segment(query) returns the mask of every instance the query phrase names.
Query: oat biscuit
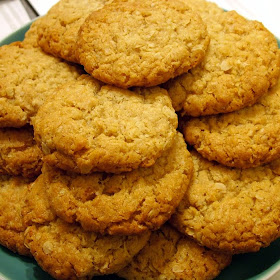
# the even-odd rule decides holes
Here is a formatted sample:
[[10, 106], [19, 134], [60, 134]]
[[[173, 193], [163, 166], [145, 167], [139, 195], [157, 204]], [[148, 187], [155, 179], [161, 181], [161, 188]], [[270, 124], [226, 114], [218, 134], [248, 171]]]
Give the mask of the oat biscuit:
[[25, 203], [25, 198], [30, 180], [22, 177], [13, 177], [2, 175], [0, 175], [0, 244], [6, 247], [12, 251], [20, 254], [29, 256], [30, 254], [29, 250], [25, 247], [24, 242], [24, 232], [26, 228], [21, 214], [21, 210]]
[[[165, 86], [168, 90], [172, 100], [174, 109], [184, 115], [198, 116], [230, 112], [246, 107], [255, 103], [259, 97], [266, 93], [269, 88], [276, 84], [280, 71], [280, 52], [275, 38], [260, 22], [247, 20], [233, 11], [222, 13], [218, 15], [214, 14], [215, 20], [207, 20], [207, 26], [210, 39], [210, 43], [204, 59], [198, 66], [190, 70], [190, 72], [182, 75], [167, 83]], [[212, 15], [213, 7], [199, 13], [203, 19], [209, 19]], [[185, 0], [187, 3], [192, 1]]]
[[43, 175], [40, 175], [35, 181], [29, 184], [24, 200], [25, 200], [24, 204], [21, 208], [21, 213], [24, 225], [27, 227], [34, 224], [41, 225], [47, 224], [55, 220], [56, 216], [54, 212], [51, 208], [45, 189], [45, 185]]
[[244, 168], [255, 167], [272, 161], [280, 157], [280, 126], [278, 125], [280, 122], [280, 79], [276, 86], [269, 90], [269, 92], [259, 99], [257, 103], [250, 107], [244, 108], [241, 110], [226, 114], [215, 115], [198, 118], [194, 118], [186, 122], [183, 126], [184, 135], [186, 140], [190, 145], [194, 145], [195, 148], [201, 155], [209, 160], [214, 160], [222, 164], [233, 167]]
[[162, 153], [171, 146], [176, 133], [177, 124], [178, 120], [168, 95], [166, 91], [157, 87], [146, 89], [137, 88], [132, 91], [104, 85], [88, 75], [83, 75], [79, 80], [61, 87], [56, 91], [54, 96], [47, 101], [40, 109], [33, 122], [36, 140], [46, 155], [43, 160], [51, 165], [55, 165], [60, 168], [84, 174], [95, 171], [116, 172], [129, 171], [138, 167], [150, 167]]
[[33, 130], [31, 126], [27, 126], [22, 128], [0, 128], [0, 174], [6, 174], [15, 176], [20, 175], [24, 177], [34, 177], [40, 174], [42, 165], [41, 159], [43, 155], [41, 151], [33, 138]]
[[45, 52], [72, 62], [78, 62], [75, 53], [77, 36], [80, 27], [86, 18], [91, 12], [101, 8], [107, 3], [111, 3], [111, 0], [60, 0], [57, 4], [52, 7], [41, 22], [38, 31], [39, 36], [38, 39], [38, 43]]
[[147, 244], [133, 260], [130, 264], [118, 273], [120, 276], [130, 280], [141, 280], [164, 279], [173, 280], [178, 279], [191, 280], [193, 279], [206, 280], [214, 279], [231, 261], [231, 256], [225, 254], [212, 251], [199, 245], [188, 237], [180, 233], [169, 225], [165, 225], [160, 229], [152, 233], [149, 241]]
[[280, 161], [278, 160], [266, 165], [249, 169], [237, 169], [231, 168], [205, 160], [195, 152], [192, 152], [194, 163], [194, 175], [193, 180], [171, 221], [180, 231], [194, 238], [202, 245], [229, 253], [241, 253], [258, 251], [261, 247], [265, 247], [280, 236], [280, 199], [279, 195], [280, 185]]
[[24, 39], [22, 42], [22, 46], [24, 47], [37, 48], [39, 47], [38, 42], [38, 29], [41, 24], [41, 23], [44, 19], [44, 17], [40, 17], [33, 21], [33, 22], [30, 27], [25, 34]]
[[215, 3], [210, 1], [202, 0], [180, 0], [183, 2], [191, 8], [201, 16], [202, 20], [206, 23], [208, 29], [208, 25], [210, 22], [211, 26], [217, 22], [217, 18], [221, 16], [225, 11]]
[[80, 28], [77, 44], [77, 54], [79, 61], [92, 76], [106, 83], [115, 85], [119, 87], [126, 88], [133, 86], [154, 86], [165, 82], [169, 79], [186, 72], [200, 62], [204, 56], [209, 43], [209, 39], [206, 27], [199, 16], [181, 1], [177, 0], [144, 0], [140, 1], [134, 0], [116, 0], [100, 9], [91, 13]]
[[81, 73], [81, 69], [66, 63], [61, 60], [48, 55], [44, 53], [38, 48], [23, 48], [19, 42], [17, 45], [5, 45], [0, 48], [0, 127], [21, 127], [30, 122], [30, 118], [35, 115], [39, 107], [41, 106], [50, 90], [55, 88], [60, 85], [75, 80]]
[[43, 174], [36, 179], [36, 181], [28, 186], [28, 191], [26, 195], [25, 204], [22, 210], [23, 220], [27, 228], [25, 232], [25, 245], [30, 248], [32, 254], [38, 262], [41, 267], [57, 279], [89, 279], [89, 277], [97, 274], [112, 273], [117, 271], [125, 266], [140, 249], [145, 245], [149, 238], [150, 232], [138, 236], [122, 237], [101, 236], [97, 234], [83, 231], [77, 224], [68, 224], [58, 219], [52, 210], [46, 195]]
[[158, 229], [172, 214], [185, 193], [192, 175], [192, 161], [189, 153], [186, 148], [182, 135], [178, 134], [175, 141], [174, 145], [159, 158], [154, 165], [149, 168], [140, 168], [133, 171], [119, 174], [95, 173], [88, 175], [80, 175], [68, 173], [47, 166], [43, 167], [43, 173], [45, 177], [46, 190], [51, 206], [58, 216], [68, 222], [79, 222], [85, 230], [89, 230], [103, 233], [116, 234], [135, 234], [150, 230]]
[[25, 242], [34, 257], [40, 266], [47, 272], [56, 279], [90, 279], [95, 275], [108, 274], [117, 272], [125, 266], [132, 260], [133, 256], [139, 252], [148, 241], [150, 234], [149, 232], [141, 235], [121, 236], [106, 236], [84, 231], [81, 227], [76, 224], [69, 224], [59, 219], [56, 219], [45, 225], [33, 225], [27, 228], [25, 235]]

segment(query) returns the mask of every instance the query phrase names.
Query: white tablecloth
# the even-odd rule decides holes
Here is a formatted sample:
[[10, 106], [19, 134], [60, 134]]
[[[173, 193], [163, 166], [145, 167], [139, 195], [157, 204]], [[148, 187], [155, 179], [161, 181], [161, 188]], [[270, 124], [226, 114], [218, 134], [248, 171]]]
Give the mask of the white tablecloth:
[[16, 30], [22, 26], [23, 25], [30, 21], [30, 19], [26, 11], [23, 6], [19, 0], [3, 0], [5, 1], [0, 1], [0, 27], [1, 25], [0, 32], [0, 40], [1, 40], [12, 32]]

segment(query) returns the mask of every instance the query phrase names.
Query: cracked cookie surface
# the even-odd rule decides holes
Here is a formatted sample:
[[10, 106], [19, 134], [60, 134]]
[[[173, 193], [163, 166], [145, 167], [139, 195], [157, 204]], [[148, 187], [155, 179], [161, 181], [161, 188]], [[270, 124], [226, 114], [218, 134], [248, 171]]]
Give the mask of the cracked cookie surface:
[[24, 36], [24, 40], [22, 42], [22, 46], [26, 48], [40, 48], [40, 46], [38, 44], [38, 29], [41, 23], [44, 19], [44, 16], [43, 16], [33, 21], [33, 22], [30, 27], [27, 31]]
[[194, 176], [185, 196], [171, 219], [171, 223], [183, 233], [192, 237], [201, 244], [210, 248], [233, 254], [258, 251], [261, 247], [265, 247], [280, 236], [280, 199], [279, 195], [280, 183], [280, 161], [278, 160], [266, 165], [254, 168], [246, 169], [239, 169], [231, 168], [205, 160], [197, 152], [191, 152], [194, 163]]
[[33, 181], [22, 177], [13, 177], [4, 175], [0, 175], [0, 244], [6, 247], [10, 250], [16, 252], [20, 254], [29, 256], [30, 254], [29, 250], [25, 247], [24, 242], [24, 232], [26, 228], [22, 215], [21, 211], [25, 204], [25, 197], [27, 193], [29, 184]]
[[116, 0], [99, 10], [92, 12], [80, 28], [77, 44], [77, 55], [80, 63], [85, 66], [85, 70], [94, 77], [106, 83], [125, 88], [133, 86], [154, 86], [165, 82], [169, 79], [184, 73], [199, 63], [204, 56], [209, 43], [209, 39], [205, 24], [197, 14], [181, 1], [173, 0], [144, 0], [140, 1], [130, 0]]
[[88, 174], [94, 171], [101, 171], [117, 173], [134, 169], [140, 167], [147, 167], [152, 165], [159, 156], [172, 145], [176, 132], [178, 120], [168, 95], [166, 91], [157, 87], [146, 89], [134, 88], [133, 91], [121, 89], [103, 84], [88, 75], [84, 75], [76, 81], [59, 88], [51, 98], [41, 107], [33, 121], [35, 137], [36, 141], [45, 154], [44, 161], [63, 169], [83, 174]]
[[31, 118], [35, 115], [38, 109], [42, 104], [50, 91], [64, 83], [76, 80], [81, 73], [81, 69], [71, 65], [59, 59], [53, 57], [44, 53], [38, 48], [24, 48], [20, 42], [0, 47], [0, 127], [21, 127], [29, 123]]
[[95, 233], [84, 231], [81, 227], [76, 224], [69, 224], [58, 218], [44, 225], [33, 225], [28, 227], [25, 233], [25, 242], [35, 259], [42, 268], [56, 279], [64, 280], [73, 279], [90, 279], [96, 275], [108, 274], [117, 272], [129, 263], [132, 259], [134, 255], [140, 251], [149, 239], [150, 233], [148, 232], [141, 235], [117, 236], [100, 235]]
[[80, 1], [72, 0], [60, 0], [57, 4], [53, 6], [43, 18], [38, 26], [38, 44], [45, 52], [72, 62], [78, 62], [76, 55], [76, 44], [79, 28], [90, 13], [103, 7], [107, 3], [111, 2], [111, 0], [78, 0]]
[[94, 275], [113, 273], [121, 269], [130, 262], [134, 255], [145, 245], [149, 238], [150, 232], [136, 236], [115, 236], [117, 237], [106, 236], [84, 231], [77, 223], [69, 224], [59, 219], [51, 208], [46, 193], [46, 187], [43, 175], [38, 177], [36, 181], [29, 185], [25, 200], [25, 204], [22, 210], [23, 221], [26, 226], [24, 237], [25, 244], [41, 267], [56, 279], [90, 279]]
[[255, 167], [272, 161], [280, 157], [280, 101], [280, 79], [276, 86], [270, 89], [268, 93], [261, 97], [257, 103], [250, 107], [244, 108], [241, 110], [230, 113], [191, 119], [190, 121], [183, 121], [183, 133], [188, 144], [193, 145], [201, 155], [209, 160], [214, 160], [227, 166], [242, 168], [246, 168]]
[[[262, 95], [266, 93], [271, 86], [275, 85], [280, 73], [280, 53], [275, 37], [260, 22], [248, 20], [239, 15], [235, 11], [225, 12], [220, 12], [212, 6], [207, 8], [209, 4], [201, 4], [205, 9], [198, 11], [202, 18], [207, 23], [207, 27], [210, 38], [210, 43], [204, 59], [197, 67], [167, 83], [164, 87], [167, 87], [176, 111], [181, 111], [182, 115], [199, 116], [230, 112], [235, 111], [255, 103]], [[184, 0], [191, 6], [198, 7], [190, 0]]]
[[189, 280], [193, 279], [206, 280], [214, 279], [231, 261], [231, 256], [221, 253], [212, 251], [204, 247], [200, 246], [194, 241], [180, 233], [169, 225], [167, 224], [156, 231], [152, 232], [151, 236], [148, 242], [140, 252], [140, 253], [136, 255], [130, 264], [117, 274], [125, 279], [136, 280], [169, 279], [169, 280], [182, 279]]
[[43, 174], [45, 178], [46, 190], [52, 208], [59, 217], [71, 223], [76, 221], [80, 223], [84, 229], [103, 233], [116, 234], [134, 234], [159, 228], [172, 214], [185, 193], [192, 175], [192, 161], [182, 136], [178, 134], [172, 147], [159, 158], [154, 165], [148, 168], [140, 168], [133, 171], [119, 174], [95, 173], [87, 175], [79, 175], [72, 173], [66, 173], [61, 170], [52, 168], [48, 166], [43, 166]]
[[20, 175], [24, 177], [34, 177], [40, 174], [42, 165], [41, 159], [43, 155], [41, 151], [33, 138], [33, 130], [31, 126], [27, 126], [22, 128], [0, 128], [0, 174], [5, 174], [17, 176]]

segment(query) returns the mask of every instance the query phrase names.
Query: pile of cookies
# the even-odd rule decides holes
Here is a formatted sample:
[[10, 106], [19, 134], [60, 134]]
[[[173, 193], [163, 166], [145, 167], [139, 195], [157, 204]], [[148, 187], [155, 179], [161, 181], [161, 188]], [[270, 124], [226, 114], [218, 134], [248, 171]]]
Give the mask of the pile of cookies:
[[275, 38], [260, 22], [247, 20], [233, 11], [226, 12], [213, 3], [202, 0], [60, 0], [46, 15], [33, 22], [23, 41], [0, 47], [0, 244], [19, 254], [33, 257], [41, 267], [56, 279], [90, 279], [97, 275], [117, 274], [127, 279], [214, 279], [230, 262], [233, 254], [255, 252], [280, 237], [280, 147], [278, 143], [278, 131], [280, 83], [280, 52]]

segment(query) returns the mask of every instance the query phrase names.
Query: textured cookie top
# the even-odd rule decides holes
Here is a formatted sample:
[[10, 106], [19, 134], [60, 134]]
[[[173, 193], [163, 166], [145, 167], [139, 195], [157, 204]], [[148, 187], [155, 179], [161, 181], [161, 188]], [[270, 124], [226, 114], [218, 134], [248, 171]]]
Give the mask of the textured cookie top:
[[12, 177], [1, 175], [0, 178], [0, 244], [8, 248], [13, 251], [23, 255], [30, 255], [29, 250], [25, 247], [24, 242], [24, 232], [26, 228], [22, 216], [21, 211], [25, 204], [25, 197], [27, 193], [28, 187], [30, 180], [26, 179], [22, 177]]
[[140, 251], [149, 239], [150, 233], [146, 233], [141, 235], [121, 236], [112, 236], [100, 235], [85, 231], [76, 224], [69, 224], [59, 219], [57, 219], [45, 225], [35, 225], [28, 227], [25, 233], [25, 242], [39, 265], [56, 279], [68, 280], [69, 279], [90, 279], [95, 275], [115, 273], [125, 266], [132, 260], [133, 256]]
[[22, 42], [23, 47], [31, 47], [35, 48], [39, 47], [38, 42], [38, 29], [41, 24], [41, 23], [44, 19], [44, 17], [37, 18], [39, 19], [34, 20], [30, 27], [27, 31], [24, 36], [24, 40]]
[[51, 206], [58, 216], [69, 222], [80, 222], [83, 227], [87, 230], [95, 231], [112, 234], [127, 234], [140, 233], [152, 229], [158, 229], [172, 214], [182, 198], [186, 190], [192, 175], [192, 161], [189, 153], [186, 148], [182, 135], [178, 134], [175, 141], [174, 145], [159, 158], [154, 165], [149, 168], [140, 168], [133, 171], [117, 175], [104, 173], [95, 173], [88, 175], [80, 175], [67, 173], [47, 166], [43, 167], [43, 173], [45, 177], [46, 190]]
[[41, 21], [38, 27], [38, 43], [44, 51], [53, 55], [64, 59], [68, 61], [77, 62], [75, 51], [75, 46], [79, 29], [86, 18], [91, 12], [103, 7], [105, 3], [111, 2], [111, 0], [61, 0], [51, 8]]
[[171, 221], [180, 231], [194, 238], [201, 244], [210, 248], [217, 249], [230, 253], [240, 253], [257, 251], [262, 247], [266, 247], [273, 241], [280, 236], [280, 199], [279, 195], [280, 185], [280, 160], [275, 161], [270, 164], [259, 167], [243, 170], [230, 168], [204, 160], [196, 153], [192, 151], [192, 155], [194, 162], [195, 174], [192, 182]]
[[48, 55], [44, 53], [38, 48], [22, 48], [20, 42], [16, 45], [7, 45], [0, 47], [0, 127], [20, 127], [30, 122], [30, 118], [35, 115], [38, 109], [44, 101], [50, 90], [64, 83], [75, 80], [81, 73], [80, 69], [66, 63], [61, 60]]
[[126, 279], [134, 280], [170, 279], [168, 280], [183, 279], [194, 279], [205, 280], [214, 279], [231, 261], [231, 256], [216, 252], [200, 246], [195, 242], [177, 231], [168, 225], [164, 225], [161, 229], [152, 233], [149, 241], [146, 245], [127, 267], [126, 267], [117, 274]]
[[94, 77], [104, 82], [125, 88], [133, 86], [153, 86], [164, 82], [171, 78], [186, 72], [200, 62], [204, 55], [209, 42], [206, 26], [198, 15], [182, 2], [177, 0], [144, 0], [140, 1], [132, 0], [116, 0], [99, 10], [92, 12], [80, 28], [77, 44], [77, 55], [81, 64], [85, 66], [85, 70]]
[[137, 88], [132, 91], [104, 85], [87, 75], [83, 75], [79, 80], [65, 85], [56, 90], [54, 95], [42, 106], [33, 122], [36, 140], [46, 155], [44, 159], [48, 164], [55, 165], [63, 169], [85, 174], [95, 171], [115, 172], [128, 171], [142, 166], [144, 167], [151, 166], [162, 153], [171, 146], [176, 133], [177, 123], [177, 118], [166, 90], [157, 87], [146, 89]]
[[260, 22], [248, 20], [239, 15], [234, 11], [221, 13], [218, 17], [217, 14], [212, 15], [213, 7], [200, 12], [202, 18], [206, 19], [212, 16], [216, 19], [207, 21], [208, 32], [211, 40], [205, 57], [202, 62], [188, 73], [180, 76], [171, 81], [166, 86], [172, 99], [173, 105], [176, 111], [182, 110], [182, 114], [197, 116], [229, 112], [234, 111], [255, 103], [260, 96], [267, 92], [268, 88], [276, 84], [280, 71], [280, 52], [275, 38]]
[[225, 12], [224, 10], [215, 3], [204, 0], [180, 0], [183, 2], [199, 14], [203, 21], [206, 23], [208, 29], [208, 25], [211, 24], [211, 25], [217, 22], [217, 17], [218, 17]]
[[96, 274], [113, 273], [124, 267], [141, 248], [145, 245], [149, 238], [150, 234], [146, 233], [143, 235], [126, 237], [122, 236], [118, 237], [103, 236], [93, 233], [86, 232], [76, 224], [69, 225], [56, 217], [50, 206], [45, 190], [46, 188], [44, 183], [43, 176], [39, 176], [34, 183], [29, 185], [22, 213], [24, 223], [27, 227], [25, 234], [25, 244], [30, 248], [31, 252], [41, 267], [57, 279], [87, 279]]
[[25, 195], [25, 202], [21, 209], [22, 209], [21, 213], [23, 222], [26, 227], [35, 224], [47, 224], [55, 220], [57, 216], [56, 216], [54, 212], [51, 208], [48, 198], [46, 194], [44, 180], [43, 175], [40, 175], [36, 180], [28, 185], [28, 189]]
[[33, 128], [27, 126], [23, 128], [0, 128], [0, 174], [21, 175], [25, 177], [33, 177], [39, 174], [41, 171], [42, 164], [41, 159], [43, 155], [41, 151], [33, 138]]
[[253, 167], [270, 162], [280, 157], [280, 79], [276, 86], [270, 90], [254, 105], [232, 113], [191, 119], [184, 124], [184, 135], [187, 142], [195, 147], [195, 148], [201, 155], [209, 160], [214, 160], [228, 166], [243, 168]]

